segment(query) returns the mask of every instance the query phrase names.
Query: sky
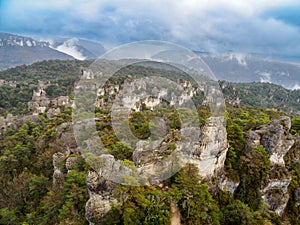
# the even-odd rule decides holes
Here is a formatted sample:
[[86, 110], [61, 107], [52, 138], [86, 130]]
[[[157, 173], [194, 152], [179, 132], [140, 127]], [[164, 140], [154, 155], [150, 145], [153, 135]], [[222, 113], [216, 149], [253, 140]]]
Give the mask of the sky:
[[295, 55], [300, 56], [300, 0], [294, 0], [181, 0], [98, 0], [18, 0], [0, 0], [0, 31], [36, 36], [45, 38], [62, 37], [75, 37], [95, 40], [106, 43], [119, 44], [143, 40], [160, 40], [173, 42], [194, 50], [216, 52], [232, 51], [270, 54]]

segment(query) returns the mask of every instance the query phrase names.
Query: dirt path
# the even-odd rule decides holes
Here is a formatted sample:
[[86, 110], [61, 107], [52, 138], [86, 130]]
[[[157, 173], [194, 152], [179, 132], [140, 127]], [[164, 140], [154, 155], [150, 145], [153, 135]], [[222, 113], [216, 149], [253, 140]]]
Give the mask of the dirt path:
[[181, 225], [181, 219], [180, 221], [181, 214], [180, 216], [180, 211], [177, 205], [175, 205], [172, 201], [171, 206], [171, 217], [170, 219], [171, 225]]

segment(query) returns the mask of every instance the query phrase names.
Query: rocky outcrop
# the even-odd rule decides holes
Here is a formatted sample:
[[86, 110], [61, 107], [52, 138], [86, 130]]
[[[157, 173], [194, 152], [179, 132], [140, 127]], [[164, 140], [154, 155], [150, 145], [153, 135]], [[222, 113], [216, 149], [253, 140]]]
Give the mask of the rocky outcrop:
[[295, 142], [291, 134], [288, 133], [291, 127], [291, 121], [289, 117], [282, 117], [278, 120], [275, 120], [270, 123], [263, 126], [258, 130], [254, 131], [250, 131], [246, 136], [247, 139], [246, 144], [246, 148], [250, 149], [258, 147], [261, 143], [268, 152], [270, 156], [270, 161], [272, 165], [280, 165], [285, 166], [284, 157], [291, 148]]
[[[194, 95], [202, 91], [203, 92], [202, 88], [195, 89], [189, 82], [179, 79], [177, 83], [169, 80], [158, 77], [153, 78], [145, 77], [145, 78], [132, 81], [132, 78], [127, 78], [122, 85], [120, 84], [109, 85], [102, 87], [97, 90], [97, 94], [96, 107], [104, 109], [109, 109], [112, 105], [117, 103], [123, 107], [133, 109], [139, 111], [144, 109], [148, 109], [152, 110], [156, 107], [164, 103], [167, 103], [171, 106], [182, 106], [190, 101]], [[117, 94], [122, 97], [121, 98], [114, 99]], [[169, 92], [172, 90], [172, 93]], [[87, 72], [83, 73], [86, 74]]]
[[268, 180], [267, 186], [262, 189], [261, 192], [263, 200], [265, 201], [272, 211], [276, 212], [278, 215], [282, 216], [283, 213], [285, 209], [289, 199], [288, 187], [292, 179], [289, 175], [288, 177]]
[[28, 107], [30, 112], [34, 115], [39, 115], [40, 113], [44, 113], [46, 112], [47, 117], [52, 117], [60, 113], [60, 111], [59, 107], [68, 107], [72, 105], [72, 103], [71, 99], [67, 96], [60, 96], [56, 98], [48, 98], [45, 90], [50, 84], [50, 82], [47, 82], [39, 81], [37, 89], [33, 92], [32, 101], [28, 102]]
[[210, 178], [214, 177], [218, 174], [223, 171], [224, 163], [226, 158], [226, 154], [228, 149], [227, 134], [225, 125], [225, 121], [223, 117], [211, 117], [207, 119], [207, 121], [202, 129], [202, 133], [199, 145], [196, 149], [193, 155], [189, 160], [190, 162], [198, 167], [200, 174], [203, 178]]
[[[272, 211], [276, 212], [278, 215], [282, 216], [289, 199], [288, 187], [292, 179], [290, 173], [285, 167], [284, 157], [291, 149], [295, 142], [294, 137], [289, 132], [291, 125], [291, 121], [289, 117], [284, 116], [277, 120], [274, 120], [268, 124], [262, 126], [259, 130], [251, 131], [245, 133], [245, 151], [249, 151], [262, 145], [268, 151], [271, 168], [268, 174], [268, 178], [262, 184], [260, 191], [262, 198]], [[221, 190], [226, 191], [233, 195], [239, 184], [239, 182], [230, 180], [223, 175], [219, 179], [218, 186]]]
[[53, 155], [53, 165], [54, 169], [53, 178], [53, 189], [55, 190], [59, 189], [59, 190], [63, 188], [63, 183], [65, 178], [66, 172], [65, 170], [64, 172], [64, 167], [63, 165], [64, 161], [66, 158], [68, 153], [64, 153], [58, 152]]
[[53, 178], [53, 189], [62, 189], [64, 180], [68, 172], [73, 169], [78, 160], [78, 153], [74, 150], [77, 145], [74, 136], [71, 123], [63, 123], [55, 129], [56, 137], [51, 146], [51, 147], [57, 152], [53, 154], [53, 165], [54, 169]]
[[86, 217], [87, 219], [90, 223], [90, 225], [94, 224], [94, 221], [96, 221], [104, 217], [111, 209], [113, 205], [119, 205], [118, 201], [114, 198], [114, 195], [116, 184], [113, 182], [106, 180], [94, 170], [89, 170], [87, 176], [86, 181], [89, 192], [90, 197], [87, 203], [86, 204]]
[[275, 120], [272, 122], [264, 126], [260, 129], [261, 137], [261, 142], [270, 155], [270, 160], [271, 164], [276, 165], [280, 165], [284, 166], [285, 165], [284, 160], [283, 158], [286, 154], [291, 148], [295, 142], [291, 134], [289, 134], [289, 131], [291, 127], [291, 121], [289, 117], [282, 117], [278, 120]]
[[28, 107], [32, 114], [37, 115], [41, 113], [44, 113], [48, 107], [50, 103], [50, 99], [47, 98], [45, 89], [49, 84], [39, 80], [37, 90], [33, 91], [32, 101], [28, 103]]
[[[133, 159], [136, 167], [135, 171], [126, 166], [109, 154], [98, 157], [99, 161], [97, 170], [92, 170], [88, 172], [87, 181], [87, 185], [89, 190], [90, 198], [86, 205], [86, 216], [90, 223], [106, 215], [113, 205], [119, 204], [113, 196], [115, 189], [116, 183], [121, 183], [132, 182], [131, 185], [140, 185], [144, 183], [148, 185], [159, 184], [162, 178], [170, 173], [172, 176], [173, 168], [177, 171], [173, 164], [177, 162], [178, 158], [165, 158], [171, 153], [169, 144], [173, 142], [172, 135], [167, 135], [166, 139], [160, 143], [154, 143], [150, 144], [145, 141], [139, 141], [133, 154]], [[208, 182], [218, 175], [222, 173], [228, 145], [226, 137], [226, 130], [224, 126], [224, 119], [220, 118], [209, 118], [203, 129], [202, 137], [196, 142], [188, 141], [189, 145], [181, 144], [176, 145], [180, 153], [179, 156], [182, 163], [194, 163], [198, 168], [201, 176]], [[173, 207], [174, 215], [172, 221], [173, 225], [181, 221], [179, 215], [179, 221], [175, 206]], [[191, 129], [186, 137], [193, 136], [195, 132]], [[183, 149], [193, 149], [196, 151], [186, 151]], [[159, 168], [161, 173], [156, 173]], [[134, 179], [137, 175], [137, 180]], [[118, 182], [110, 181], [113, 180]]]
[[[164, 175], [158, 176], [156, 172], [157, 168], [161, 169], [161, 175], [166, 172], [165, 168], [170, 168], [170, 173], [178, 168], [172, 160], [168, 161], [168, 156], [173, 155], [180, 168], [183, 164], [190, 163], [196, 165], [203, 180], [207, 182], [212, 186], [217, 185], [221, 190], [226, 191], [233, 195], [240, 182], [230, 180], [224, 176], [223, 172], [228, 146], [224, 117], [210, 116], [199, 132], [192, 127], [184, 126], [177, 130], [180, 141], [176, 140], [170, 133], [165, 133], [165, 139], [152, 141], [142, 140], [135, 142], [133, 156], [134, 170], [118, 161], [111, 155], [103, 155], [99, 157], [102, 161], [101, 165], [90, 174], [87, 180], [91, 199], [87, 205], [87, 217], [90, 221], [100, 215], [104, 215], [109, 211], [112, 204], [117, 204], [111, 193], [115, 184], [124, 182], [124, 177], [135, 177], [138, 185], [143, 180], [145, 185], [159, 184]], [[294, 144], [293, 136], [289, 132], [291, 125], [290, 118], [284, 116], [263, 126], [258, 130], [248, 132], [245, 136], [246, 142], [245, 151], [249, 151], [261, 145], [268, 151], [271, 168], [267, 181], [263, 183], [260, 189], [262, 198], [269, 207], [281, 217], [289, 199], [288, 187], [291, 181], [291, 176], [285, 167], [284, 157]], [[145, 78], [133, 82], [129, 79], [124, 82], [121, 89], [121, 85], [111, 85], [98, 90], [98, 99], [95, 106], [112, 111], [112, 117], [121, 117], [126, 110], [141, 111], [145, 109], [152, 110], [164, 104], [168, 106], [185, 106], [199, 90], [195, 90], [189, 82], [179, 80], [175, 86], [181, 90], [180, 95], [168, 92], [168, 88], [165, 87], [166, 83], [160, 82], [161, 86], [151, 85], [152, 80]], [[240, 104], [240, 98], [230, 103], [238, 108]], [[85, 74], [88, 78], [90, 75]], [[159, 163], [160, 167], [156, 167]]]
[[19, 36], [11, 34], [5, 33], [0, 32], [0, 47], [7, 47], [9, 46], [14, 47], [18, 46], [19, 47], [49, 47], [50, 44], [48, 42], [38, 41], [28, 37]]
[[[224, 117], [212, 116], [206, 122], [204, 126], [200, 129], [187, 122], [182, 121], [181, 128], [175, 131], [170, 132], [166, 127], [161, 126], [158, 132], [162, 133], [162, 139], [155, 140], [151, 141], [147, 140], [138, 140], [130, 143], [134, 149], [133, 156], [134, 165], [124, 165], [123, 162], [116, 159], [111, 155], [105, 154], [93, 159], [99, 163], [92, 163], [97, 165], [88, 173], [87, 182], [90, 198], [86, 206], [86, 216], [91, 225], [98, 218], [106, 215], [114, 204], [119, 204], [113, 196], [114, 189], [115, 185], [120, 183], [134, 185], [158, 185], [165, 179], [176, 173], [178, 170], [188, 163], [196, 165], [202, 178], [206, 181], [211, 182], [217, 175], [222, 173], [228, 147], [227, 136]], [[129, 78], [121, 85], [116, 84], [107, 86], [97, 90], [97, 97], [96, 106], [102, 109], [111, 111], [112, 119], [122, 117], [127, 110], [141, 111], [145, 109], [154, 110], [162, 106], [178, 108], [187, 106], [195, 94], [202, 91], [203, 89], [195, 90], [191, 83], [183, 80], [178, 80], [178, 82], [170, 82], [160, 78], [151, 79], [146, 77], [133, 82]], [[173, 205], [174, 216], [172, 220], [174, 224], [180, 223], [180, 216], [175, 216], [177, 208]], [[85, 72], [84, 77], [90, 77], [91, 75]], [[161, 119], [158, 123], [165, 123], [165, 119]], [[117, 126], [121, 123], [114, 121]], [[169, 90], [179, 90], [172, 92]]]
[[219, 187], [222, 191], [227, 192], [228, 192], [232, 197], [236, 189], [239, 185], [240, 182], [230, 180], [225, 176], [221, 176], [220, 178], [219, 176], [218, 183], [218, 189]]
[[18, 128], [24, 123], [27, 121], [38, 122], [40, 121], [38, 116], [36, 115], [18, 116], [14, 116], [11, 114], [9, 114], [5, 117], [0, 117], [0, 138], [4, 135], [5, 131], [9, 128], [16, 130]]
[[253, 131], [249, 131], [246, 135], [246, 149], [250, 150], [262, 144], [269, 154], [269, 158], [271, 165], [271, 169], [268, 176], [267, 183], [262, 186], [260, 191], [262, 195], [263, 200], [269, 205], [270, 209], [277, 213], [278, 215], [282, 215], [287, 204], [289, 199], [288, 188], [291, 181], [291, 176], [285, 167], [284, 157], [290, 149], [291, 149], [295, 142], [291, 134], [288, 133], [291, 127], [291, 121], [289, 117], [284, 116], [277, 120], [274, 120], [268, 124], [262, 126], [259, 130]]
[[17, 84], [17, 82], [15, 81], [9, 81], [1, 79], [0, 80], [0, 86], [6, 85], [12, 87], [12, 88], [16, 88]]
[[[99, 160], [97, 166], [94, 166], [94, 169], [88, 172], [87, 181], [87, 185], [89, 190], [90, 198], [86, 206], [86, 215], [91, 224], [100, 216], [104, 216], [114, 204], [119, 204], [113, 196], [114, 190], [117, 183], [132, 182], [131, 185], [140, 185], [144, 183], [148, 185], [159, 184], [164, 175], [168, 175], [168, 172], [172, 173], [173, 169], [174, 158], [167, 159], [172, 152], [170, 148], [170, 143], [175, 143], [182, 163], [194, 163], [199, 169], [200, 175], [207, 181], [212, 179], [222, 172], [226, 155], [228, 144], [227, 145], [226, 130], [224, 124], [224, 118], [213, 117], [208, 119], [202, 130], [201, 134], [196, 141], [192, 141], [196, 131], [190, 128], [181, 129], [187, 141], [182, 143], [177, 143], [174, 139], [175, 134], [167, 134], [165, 139], [161, 142], [157, 141], [150, 144], [146, 141], [140, 141], [136, 144], [136, 148], [133, 154], [133, 160], [136, 166], [135, 170], [125, 165], [120, 161], [115, 159], [112, 155], [106, 154], [96, 157]], [[161, 169], [161, 173], [157, 173], [157, 168]], [[133, 177], [137, 178], [136, 182]]]
[[[50, 85], [50, 82], [39, 81], [37, 89], [33, 92], [32, 101], [28, 102], [28, 108], [31, 113], [30, 115], [20, 116], [14, 116], [11, 114], [9, 114], [5, 117], [0, 117], [0, 138], [8, 128], [16, 129], [26, 121], [39, 122], [39, 117], [37, 116], [41, 113], [46, 113], [47, 117], [49, 118], [53, 117], [61, 112], [60, 107], [68, 107], [72, 105], [72, 102], [68, 96], [60, 96], [56, 98], [51, 99], [47, 97], [45, 89]], [[14, 82], [7, 82], [9, 81], [2, 82], [0, 79], [0, 85], [9, 85], [11, 86], [15, 84]]]

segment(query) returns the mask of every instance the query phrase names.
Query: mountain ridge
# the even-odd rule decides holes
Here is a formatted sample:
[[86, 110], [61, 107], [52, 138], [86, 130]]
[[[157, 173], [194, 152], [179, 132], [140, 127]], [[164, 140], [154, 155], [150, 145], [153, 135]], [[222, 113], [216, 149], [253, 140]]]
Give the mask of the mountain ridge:
[[41, 41], [37, 41], [31, 37], [27, 37], [6, 33], [0, 31], [0, 70], [5, 69], [24, 64], [31, 64], [35, 62], [40, 61], [54, 59], [58, 59], [62, 60], [69, 59], [73, 59], [73, 57], [71, 56], [55, 50], [51, 48], [49, 42]]
[[[294, 61], [288, 61], [285, 59], [274, 58], [258, 54], [239, 53], [230, 51], [218, 55], [202, 51], [194, 51], [210, 68], [213, 72], [218, 80], [225, 80], [231, 82], [245, 83], [250, 82], [258, 82], [278, 84], [289, 89], [300, 89], [300, 81], [299, 77], [300, 71], [300, 62]], [[55, 38], [50, 41], [36, 41], [34, 38], [0, 32], [0, 70], [24, 64], [31, 64], [37, 61], [56, 59], [62, 60], [75, 58], [81, 60], [92, 59], [96, 59], [105, 52], [105, 48], [98, 42], [74, 38]]]

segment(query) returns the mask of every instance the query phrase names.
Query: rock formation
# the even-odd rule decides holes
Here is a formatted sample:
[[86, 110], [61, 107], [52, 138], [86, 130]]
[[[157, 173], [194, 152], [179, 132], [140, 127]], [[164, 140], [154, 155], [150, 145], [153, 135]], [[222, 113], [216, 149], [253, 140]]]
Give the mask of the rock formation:
[[9, 114], [5, 117], [0, 117], [0, 138], [8, 128], [11, 128], [16, 130], [17, 128], [27, 121], [39, 122], [39, 119], [37, 115], [16, 116], [11, 115], [13, 114]]
[[272, 210], [281, 216], [283, 213], [289, 199], [288, 188], [291, 181], [291, 176], [285, 167], [284, 157], [294, 144], [294, 140], [291, 134], [288, 133], [291, 127], [291, 122], [290, 118], [284, 116], [277, 120], [274, 120], [270, 123], [263, 126], [258, 130], [254, 131], [250, 131], [247, 135], [246, 148], [252, 148], [257, 147], [262, 144], [269, 154], [269, 157], [271, 165], [271, 169], [269, 173], [268, 181], [261, 189], [262, 198]]
[[[227, 151], [228, 147], [227, 136], [224, 117], [212, 116], [206, 122], [204, 126], [200, 129], [183, 123], [180, 130], [175, 131], [175, 133], [167, 132], [162, 140], [158, 140], [150, 142], [146, 140], [139, 140], [134, 144], [133, 160], [135, 168], [134, 173], [130, 168], [125, 166], [111, 155], [106, 154], [96, 158], [99, 160], [98, 166], [88, 172], [87, 179], [87, 184], [89, 191], [90, 198], [86, 206], [86, 216], [91, 225], [98, 218], [106, 215], [113, 205], [120, 204], [113, 196], [115, 186], [119, 183], [124, 183], [124, 177], [137, 176], [137, 182], [141, 184], [152, 185], [154, 184], [159, 185], [165, 176], [174, 174], [173, 171], [178, 171], [178, 167], [190, 163], [196, 165], [202, 178], [213, 185], [213, 181], [216, 176], [222, 174]], [[116, 118], [127, 110], [141, 111], [145, 109], [152, 110], [163, 105], [167, 107], [185, 107], [188, 102], [192, 100], [193, 96], [204, 90], [201, 89], [197, 90], [188, 82], [182, 80], [178, 80], [177, 84], [173, 82], [166, 84], [164, 80], [157, 85], [151, 87], [152, 80], [145, 78], [134, 82], [130, 80], [125, 80], [123, 86], [117, 85], [105, 86], [97, 91], [98, 95], [96, 106], [107, 110], [109, 109]], [[173, 85], [181, 92], [170, 93], [168, 88]], [[180, 141], [176, 141], [176, 135], [181, 136]], [[169, 147], [173, 144], [176, 150], [175, 152]], [[116, 97], [118, 94], [121, 98]]]
[[[194, 127], [183, 126], [178, 131], [163, 133], [164, 139], [151, 142], [140, 140], [135, 143], [133, 157], [135, 172], [121, 161], [108, 154], [104, 154], [96, 158], [96, 165], [89, 170], [86, 178], [86, 182], [90, 198], [86, 204], [86, 217], [91, 224], [105, 216], [115, 205], [122, 205], [115, 197], [116, 186], [120, 183], [124, 183], [125, 177], [142, 176], [135, 181], [129, 182], [139, 182], [143, 181], [145, 185], [161, 184], [162, 176], [156, 174], [156, 165], [160, 164], [159, 169], [168, 169], [172, 172], [178, 168], [173, 165], [175, 158], [180, 158], [179, 162], [184, 164], [189, 163], [194, 164], [198, 169], [203, 181], [208, 182], [214, 191], [217, 185], [221, 190], [226, 191], [233, 195], [240, 182], [229, 180], [223, 173], [228, 144], [224, 117], [210, 116], [198, 132]], [[267, 183], [263, 184], [260, 190], [262, 198], [269, 207], [281, 217], [290, 197], [299, 198], [299, 192], [295, 192], [293, 196], [289, 196], [288, 187], [291, 181], [291, 176], [285, 166], [284, 157], [294, 144], [294, 137], [289, 133], [291, 122], [289, 117], [283, 117], [263, 126], [259, 130], [249, 131], [246, 135], [246, 150], [250, 150], [261, 145], [267, 150], [271, 164], [271, 170], [268, 176]], [[182, 92], [178, 95], [174, 94], [168, 95], [168, 90], [162, 86], [152, 90], [153, 96], [149, 96], [147, 85], [145, 79], [137, 82], [125, 81], [125, 90], [119, 85], [113, 85], [98, 89], [98, 98], [95, 106], [105, 109], [112, 109], [116, 112], [122, 112], [126, 107], [140, 112], [145, 109], [152, 110], [161, 106], [184, 106], [189, 101], [201, 90], [194, 90], [190, 83], [179, 80], [177, 84], [181, 87]], [[72, 149], [76, 149], [76, 144], [70, 123], [62, 123], [56, 130], [58, 137], [55, 143], [57, 151], [53, 156], [54, 171], [53, 176], [53, 189], [61, 189], [65, 178], [78, 160]], [[37, 90], [33, 94], [32, 100], [28, 105], [34, 115], [22, 117], [15, 117], [9, 114], [6, 118], [0, 117], [1, 135], [9, 127], [17, 126], [27, 120], [38, 120], [38, 113], [46, 113], [48, 117], [52, 117], [59, 113], [61, 106], [69, 106], [73, 103], [66, 95], [51, 99], [47, 97], [45, 90], [49, 83], [39, 82]], [[173, 153], [173, 146], [179, 152], [175, 157], [165, 160], [167, 156]], [[172, 208], [174, 216], [173, 223], [178, 223], [176, 216], [178, 210], [173, 204]], [[93, 78], [93, 74], [85, 72], [84, 76], [88, 80]], [[113, 99], [121, 93], [124, 99]], [[182, 136], [179, 142], [175, 136]], [[159, 97], [153, 97], [156, 93], [160, 93]], [[126, 94], [133, 91], [133, 95]], [[164, 102], [165, 97], [169, 100]]]
[[38, 114], [47, 112], [47, 117], [52, 117], [60, 112], [60, 111], [59, 107], [63, 107], [61, 106], [67, 107], [72, 105], [72, 101], [71, 100], [68, 96], [60, 96], [56, 98], [52, 98], [52, 99], [48, 98], [45, 90], [50, 84], [50, 82], [46, 82], [40, 81], [39, 80], [37, 89], [33, 92], [32, 101], [28, 103], [28, 107], [30, 112], [34, 115], [40, 115]]
[[[251, 131], [245, 134], [246, 140], [245, 150], [249, 151], [261, 145], [268, 151], [271, 168], [268, 175], [267, 183], [263, 184], [260, 190], [263, 200], [270, 208], [274, 212], [281, 216], [283, 213], [289, 199], [288, 188], [292, 178], [285, 166], [284, 157], [294, 144], [295, 142], [294, 137], [289, 132], [291, 125], [291, 121], [289, 117], [284, 116], [277, 120], [274, 120], [268, 124], [262, 126], [259, 130]], [[226, 190], [232, 195], [240, 183], [232, 181], [225, 177], [224, 177], [219, 180], [219, 188], [224, 191]]]

